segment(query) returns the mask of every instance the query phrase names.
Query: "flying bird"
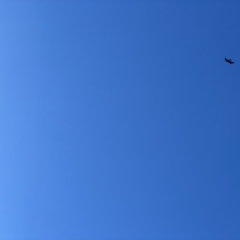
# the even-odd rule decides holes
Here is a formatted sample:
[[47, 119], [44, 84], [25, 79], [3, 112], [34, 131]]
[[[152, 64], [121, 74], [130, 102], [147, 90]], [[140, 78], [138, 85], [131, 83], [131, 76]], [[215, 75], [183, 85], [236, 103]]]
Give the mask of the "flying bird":
[[230, 59], [225, 58], [225, 61], [229, 63], [230, 64], [234, 64], [234, 62]]

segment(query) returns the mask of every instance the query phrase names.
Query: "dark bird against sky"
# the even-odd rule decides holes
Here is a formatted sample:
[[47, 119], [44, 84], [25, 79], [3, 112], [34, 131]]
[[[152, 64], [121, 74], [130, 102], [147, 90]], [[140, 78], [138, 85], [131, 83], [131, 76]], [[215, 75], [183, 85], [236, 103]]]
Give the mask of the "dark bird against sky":
[[225, 58], [225, 61], [231, 64], [234, 64], [234, 62], [230, 59]]

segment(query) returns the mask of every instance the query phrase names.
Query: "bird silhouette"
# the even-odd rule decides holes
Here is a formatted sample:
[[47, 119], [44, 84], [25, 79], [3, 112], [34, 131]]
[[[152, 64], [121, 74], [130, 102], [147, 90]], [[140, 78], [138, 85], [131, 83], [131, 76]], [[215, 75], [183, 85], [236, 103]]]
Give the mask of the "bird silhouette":
[[234, 62], [230, 59], [225, 58], [225, 61], [229, 63], [230, 64], [234, 64]]

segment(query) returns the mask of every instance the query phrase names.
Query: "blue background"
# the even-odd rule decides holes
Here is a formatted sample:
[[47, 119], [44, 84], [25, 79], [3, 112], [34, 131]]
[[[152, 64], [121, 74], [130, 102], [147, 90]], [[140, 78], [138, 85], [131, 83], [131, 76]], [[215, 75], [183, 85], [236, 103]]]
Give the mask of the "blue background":
[[[240, 67], [239, 1], [92, 1], [0, 1], [0, 8], [0, 164], [0, 240], [79, 240], [123, 240], [157, 239], [170, 240], [210, 240], [240, 239], [240, 160], [240, 126]], [[235, 64], [230, 65], [224, 61], [224, 57], [232, 58]]]

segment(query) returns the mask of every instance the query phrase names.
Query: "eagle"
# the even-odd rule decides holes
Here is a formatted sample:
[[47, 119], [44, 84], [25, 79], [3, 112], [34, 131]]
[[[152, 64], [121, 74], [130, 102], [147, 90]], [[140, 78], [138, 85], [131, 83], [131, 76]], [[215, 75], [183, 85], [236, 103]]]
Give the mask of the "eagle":
[[225, 61], [229, 63], [230, 64], [234, 64], [234, 62], [230, 59], [225, 58]]

